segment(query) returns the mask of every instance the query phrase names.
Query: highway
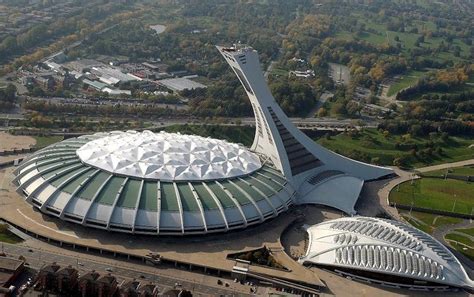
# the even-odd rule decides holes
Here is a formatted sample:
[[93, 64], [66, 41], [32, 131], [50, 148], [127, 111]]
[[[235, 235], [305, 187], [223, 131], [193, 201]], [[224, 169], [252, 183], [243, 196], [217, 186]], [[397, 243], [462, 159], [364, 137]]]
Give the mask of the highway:
[[[189, 278], [189, 273], [185, 274], [178, 270], [173, 268], [165, 269], [160, 269], [134, 261], [127, 261], [106, 257], [101, 258], [86, 254], [79, 256], [68, 255], [59, 248], [56, 253], [23, 245], [18, 245], [5, 243], [1, 243], [1, 250], [9, 256], [17, 258], [21, 255], [25, 257], [29, 266], [37, 270], [39, 270], [43, 265], [55, 262], [63, 267], [69, 265], [79, 270], [80, 275], [94, 270], [103, 275], [107, 274], [108, 269], [112, 275], [117, 277], [119, 284], [124, 280], [136, 279], [146, 283], [152, 282], [158, 285], [160, 290], [173, 288], [177, 282], [181, 284], [183, 289], [190, 290], [196, 296], [221, 295], [232, 296], [237, 295], [241, 296], [246, 295], [242, 288], [234, 289], [238, 285], [228, 281], [231, 287], [227, 288], [217, 285], [217, 278], [209, 276], [193, 273], [196, 278]], [[215, 286], [204, 284], [204, 278], [209, 278], [216, 279]], [[209, 279], [205, 282], [209, 283]]]

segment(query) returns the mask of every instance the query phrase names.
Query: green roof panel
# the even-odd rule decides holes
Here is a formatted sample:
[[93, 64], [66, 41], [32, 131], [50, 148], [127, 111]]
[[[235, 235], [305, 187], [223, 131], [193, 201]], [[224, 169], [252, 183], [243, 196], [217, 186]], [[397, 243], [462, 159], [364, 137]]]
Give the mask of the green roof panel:
[[232, 184], [229, 181], [225, 180], [226, 181], [222, 181], [221, 183], [232, 195], [238, 202], [241, 205], [245, 205], [251, 203], [249, 199], [245, 197], [244, 193], [243, 193]]
[[187, 183], [176, 183], [180, 197], [183, 210], [184, 211], [199, 211], [199, 207], [197, 202], [191, 189]]
[[65, 186], [62, 190], [64, 192], [66, 192], [72, 194], [82, 182], [86, 180], [88, 176], [94, 172], [95, 172], [96, 169], [90, 168], [90, 169], [86, 171], [78, 176], [72, 181]]
[[138, 197], [139, 191], [140, 191], [141, 181], [139, 180], [133, 179], [129, 179], [125, 186], [124, 187], [118, 201], [117, 202], [117, 207], [134, 208], [135, 208]]
[[157, 211], [158, 207], [157, 206], [157, 182], [155, 181], [148, 181], [146, 182], [145, 182], [142, 190], [142, 194], [140, 198], [139, 209], [141, 209], [149, 211]]
[[78, 195], [79, 197], [87, 200], [91, 200], [102, 185], [105, 181], [105, 180], [111, 175], [107, 173], [102, 171], [96, 175], [83, 187]]
[[219, 207], [218, 206], [213, 198], [209, 192], [202, 183], [194, 183], [192, 184], [198, 195], [199, 196], [204, 210], [211, 210], [216, 209]]
[[161, 184], [161, 206], [162, 210], [169, 211], [179, 211], [179, 207], [173, 183], [163, 182]]
[[238, 179], [232, 181], [237, 185], [244, 191], [255, 201], [259, 201], [265, 199], [265, 197], [258, 192], [257, 192], [253, 186], [250, 186], [246, 183]]
[[226, 194], [218, 184], [214, 182], [209, 182], [211, 183], [207, 183], [208, 186], [212, 191], [218, 199], [224, 208], [236, 207], [234, 206], [236, 206], [232, 199]]
[[101, 204], [112, 205], [115, 201], [117, 195], [121, 188], [122, 183], [124, 182], [125, 178], [116, 176], [113, 176], [104, 187], [100, 193], [96, 200], [96, 202]]

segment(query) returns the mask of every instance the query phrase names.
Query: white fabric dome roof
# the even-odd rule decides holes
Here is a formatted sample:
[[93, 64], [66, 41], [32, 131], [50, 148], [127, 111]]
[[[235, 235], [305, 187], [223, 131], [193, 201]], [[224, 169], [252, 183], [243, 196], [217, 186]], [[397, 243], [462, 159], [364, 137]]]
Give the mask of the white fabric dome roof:
[[115, 132], [107, 134], [103, 137], [93, 140], [80, 147], [76, 152], [83, 163], [99, 168], [112, 173], [133, 177], [170, 181], [187, 180], [185, 181], [228, 178], [248, 174], [262, 167], [259, 157], [242, 146], [225, 141], [193, 135], [184, 135], [177, 133], [168, 133], [164, 132], [156, 133], [149, 131], [138, 132], [133, 131]]

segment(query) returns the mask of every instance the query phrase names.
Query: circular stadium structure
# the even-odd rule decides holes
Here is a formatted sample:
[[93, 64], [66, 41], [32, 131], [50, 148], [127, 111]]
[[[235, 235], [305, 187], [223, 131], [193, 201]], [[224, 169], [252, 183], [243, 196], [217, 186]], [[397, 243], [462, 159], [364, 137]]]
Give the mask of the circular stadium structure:
[[301, 257], [299, 262], [308, 265], [315, 265], [334, 270], [343, 275], [363, 281], [380, 283], [388, 287], [404, 287], [423, 290], [430, 287], [437, 290], [449, 289], [445, 286], [461, 287], [472, 289], [474, 284], [459, 261], [446, 247], [427, 234], [411, 226], [395, 221], [377, 218], [363, 217], [352, 217], [332, 220], [311, 226], [306, 226], [306, 231], [308, 235], [308, 244], [305, 256]]
[[66, 140], [47, 147], [35, 153], [25, 160], [17, 170], [16, 181], [27, 200], [44, 212], [72, 222], [103, 229], [144, 234], [180, 234], [213, 232], [245, 227], [275, 216], [290, 205], [295, 192], [282, 175], [259, 156], [240, 145], [220, 140], [191, 135], [161, 132], [161, 133], [128, 131], [122, 132], [99, 133]]

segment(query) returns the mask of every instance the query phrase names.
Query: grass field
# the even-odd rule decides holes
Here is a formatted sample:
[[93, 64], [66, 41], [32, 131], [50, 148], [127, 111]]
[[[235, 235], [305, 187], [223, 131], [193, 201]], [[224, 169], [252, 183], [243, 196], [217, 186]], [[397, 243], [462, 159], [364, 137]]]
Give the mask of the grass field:
[[[410, 215], [408, 211], [400, 211], [400, 215], [409, 223], [415, 227], [431, 235], [435, 229], [445, 225], [450, 225], [460, 223], [462, 220], [458, 218], [449, 217], [426, 213], [412, 211]], [[410, 218], [414, 217], [415, 219]]]
[[[324, 138], [317, 139], [317, 142], [327, 148], [338, 152], [344, 155], [363, 161], [370, 161], [374, 158], [378, 158], [378, 164], [385, 165], [393, 165], [393, 160], [398, 157], [405, 157], [407, 161], [406, 167], [421, 167], [425, 166], [458, 161], [474, 158], [474, 149], [468, 147], [474, 143], [474, 138], [469, 138], [451, 137], [447, 143], [438, 142], [435, 145], [441, 147], [443, 151], [442, 155], [434, 155], [429, 159], [421, 159], [411, 156], [408, 149], [402, 150], [396, 147], [396, 143], [403, 143], [402, 136], [395, 135], [385, 138], [381, 132], [371, 128], [362, 130], [357, 136], [351, 136], [346, 133], [341, 133], [328, 139]], [[430, 141], [428, 137], [412, 137], [408, 143], [422, 147]]]
[[36, 141], [35, 147], [40, 148], [42, 148], [52, 144], [63, 140], [65, 138], [62, 136], [34, 136], [34, 137]]
[[[457, 233], [450, 233], [445, 236], [445, 240], [455, 249], [463, 254], [472, 260], [474, 260], [474, 243], [471, 239], [466, 236], [461, 235]], [[461, 243], [462, 244], [457, 244], [457, 243]], [[455, 230], [458, 231], [460, 230]]]
[[13, 244], [18, 243], [22, 241], [22, 239], [9, 231], [7, 225], [3, 224], [0, 224], [0, 242], [10, 243]]
[[436, 210], [449, 211], [465, 214], [470, 214], [474, 205], [473, 192], [474, 194], [474, 183], [467, 183], [463, 181], [454, 180], [450, 179], [446, 180], [431, 178], [422, 178], [417, 180], [405, 182], [394, 188], [389, 195], [389, 201], [397, 204], [412, 205]]
[[456, 229], [456, 231], [467, 234], [467, 235], [474, 236], [474, 228], [469, 228], [467, 229]]
[[395, 83], [391, 85], [387, 93], [387, 96], [390, 96], [395, 95], [401, 90], [411, 86], [415, 84], [418, 80], [425, 72], [417, 71], [410, 71], [404, 75]]
[[432, 171], [421, 174], [425, 177], [443, 177], [447, 174], [446, 173], [455, 175], [464, 176], [474, 176], [474, 166], [462, 166], [464, 167], [459, 167], [441, 170]]
[[273, 75], [281, 77], [285, 77], [288, 76], [288, 70], [281, 68], [275, 67], [271, 70], [270, 74]]

